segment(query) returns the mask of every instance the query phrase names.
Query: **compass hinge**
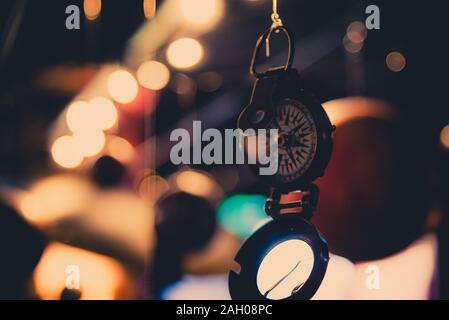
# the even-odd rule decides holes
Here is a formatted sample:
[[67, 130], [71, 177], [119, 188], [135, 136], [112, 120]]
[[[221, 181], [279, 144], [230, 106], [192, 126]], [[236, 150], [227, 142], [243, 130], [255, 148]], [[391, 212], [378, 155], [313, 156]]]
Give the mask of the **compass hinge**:
[[314, 211], [318, 203], [319, 195], [319, 190], [316, 185], [312, 184], [307, 191], [296, 191], [285, 194], [275, 189], [272, 190], [271, 195], [266, 201], [265, 208], [266, 213], [272, 217], [275, 218], [282, 214], [301, 214], [302, 217], [308, 220], [312, 217]]

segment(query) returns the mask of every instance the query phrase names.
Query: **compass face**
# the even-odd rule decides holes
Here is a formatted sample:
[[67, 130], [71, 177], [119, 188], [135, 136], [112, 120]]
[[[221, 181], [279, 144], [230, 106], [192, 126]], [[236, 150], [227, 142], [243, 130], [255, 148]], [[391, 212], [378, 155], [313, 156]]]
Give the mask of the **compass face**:
[[281, 102], [277, 109], [277, 113], [271, 127], [279, 130], [278, 141], [278, 149], [279, 157], [277, 179], [284, 183], [288, 183], [294, 181], [303, 175], [305, 171], [309, 168], [316, 153], [317, 141], [317, 130], [316, 125], [309, 110], [297, 100], [286, 99]]
[[257, 277], [257, 286], [260, 293], [266, 298], [272, 300], [278, 300], [288, 298], [300, 290], [311, 275], [314, 263], [314, 257], [312, 249], [306, 242], [296, 239], [292, 239], [281, 243], [274, 247], [263, 259], [258, 270]]

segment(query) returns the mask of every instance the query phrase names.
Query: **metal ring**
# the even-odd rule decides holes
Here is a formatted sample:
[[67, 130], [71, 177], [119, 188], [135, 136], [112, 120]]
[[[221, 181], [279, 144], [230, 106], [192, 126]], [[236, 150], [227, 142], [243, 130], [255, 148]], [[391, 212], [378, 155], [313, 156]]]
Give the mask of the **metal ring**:
[[252, 75], [258, 78], [264, 76], [267, 72], [259, 72], [255, 69], [257, 68], [256, 64], [261, 52], [265, 42], [270, 39], [272, 32], [282, 31], [287, 37], [288, 43], [288, 56], [286, 64], [282, 66], [271, 68], [267, 71], [273, 70], [277, 70], [281, 69], [288, 70], [291, 66], [293, 62], [294, 54], [295, 50], [289, 30], [283, 26], [277, 26], [279, 27], [270, 28], [261, 35], [258, 40], [256, 44], [251, 63], [250, 71]]

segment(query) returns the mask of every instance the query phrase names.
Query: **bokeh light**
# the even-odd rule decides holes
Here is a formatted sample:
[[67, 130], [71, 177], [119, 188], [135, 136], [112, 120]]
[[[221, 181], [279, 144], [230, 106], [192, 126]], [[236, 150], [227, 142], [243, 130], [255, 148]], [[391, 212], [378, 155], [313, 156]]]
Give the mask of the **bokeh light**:
[[322, 104], [332, 123], [338, 127], [344, 123], [353, 119], [368, 117], [372, 117], [382, 119], [389, 121], [393, 119], [396, 115], [390, 104], [384, 101], [379, 99], [360, 97], [348, 97], [327, 101]]
[[109, 241], [109, 242], [124, 248], [127, 252], [131, 253], [137, 258], [142, 259], [149, 254], [153, 243], [152, 239], [154, 223], [154, 216], [150, 205], [132, 192], [110, 189], [97, 194], [87, 209], [86, 214], [79, 218], [80, 224], [91, 233]]
[[225, 230], [243, 239], [248, 238], [253, 232], [256, 227], [259, 226], [262, 221], [266, 221], [267, 216], [265, 212], [265, 208], [266, 196], [260, 195], [253, 195], [247, 194], [245, 195], [234, 195], [227, 198], [219, 205], [217, 212], [217, 219], [221, 227]]
[[174, 41], [168, 46], [166, 54], [168, 62], [174, 67], [180, 69], [188, 69], [193, 67], [199, 63], [203, 59], [204, 53], [203, 47], [199, 41], [191, 38], [181, 38]]
[[109, 136], [107, 139], [105, 150], [107, 154], [114, 158], [122, 163], [128, 163], [132, 161], [134, 157], [135, 152], [133, 147], [130, 142], [125, 139], [121, 137], [115, 136]]
[[156, 0], [144, 0], [143, 2], [144, 14], [147, 19], [153, 19], [156, 13]]
[[406, 64], [406, 60], [403, 54], [399, 52], [392, 52], [387, 55], [386, 60], [387, 67], [392, 71], [395, 72], [399, 72], [403, 70], [405, 68]]
[[181, 12], [183, 16], [187, 22], [199, 25], [210, 27], [214, 25], [222, 17], [224, 10], [224, 4], [223, 0], [179, 0]]
[[139, 68], [137, 72], [137, 78], [140, 84], [144, 87], [148, 89], [155, 90], [159, 90], [164, 88], [168, 83], [170, 78], [170, 74], [168, 68], [163, 64], [157, 61], [152, 60], [143, 63]]
[[111, 97], [116, 101], [122, 104], [126, 104], [132, 102], [136, 97], [138, 93], [138, 85], [136, 80], [132, 74], [125, 70], [121, 69], [115, 71], [110, 74], [108, 78], [107, 85], [108, 91]]
[[25, 193], [19, 199], [19, 209], [23, 216], [29, 221], [38, 225], [45, 225], [53, 223], [61, 219], [82, 213], [86, 206], [95, 195], [95, 190], [91, 183], [78, 175], [70, 174], [60, 174], [43, 178], [39, 180], [32, 185], [29, 193]]
[[91, 115], [91, 110], [90, 106], [87, 102], [83, 101], [76, 101], [68, 106], [66, 114], [66, 121], [69, 128], [72, 132], [84, 131], [86, 129], [93, 130], [97, 125], [97, 124]]
[[73, 136], [79, 149], [81, 153], [84, 157], [91, 157], [96, 155], [101, 152], [105, 144], [105, 136], [103, 132], [99, 130], [95, 131], [96, 130], [90, 130], [84, 131], [76, 132]]
[[58, 243], [51, 243], [46, 249], [34, 273], [34, 284], [38, 295], [41, 299], [48, 300], [58, 300], [67, 283], [72, 281], [71, 277], [77, 276], [74, 274], [67, 274], [68, 267], [73, 266], [79, 270], [79, 281], [82, 300], [103, 300], [116, 299], [119, 290], [127, 279], [125, 272], [118, 262], [108, 257], [104, 256], [85, 250]]
[[103, 97], [98, 97], [93, 99], [89, 102], [90, 112], [90, 116], [95, 122], [99, 129], [103, 130], [107, 130], [113, 127], [116, 123], [118, 119], [118, 114], [117, 110], [115, 106], [111, 100]]
[[84, 11], [85, 15], [88, 20], [94, 20], [100, 15], [102, 6], [102, 0], [84, 0]]
[[71, 136], [62, 136], [55, 140], [51, 148], [51, 154], [53, 159], [56, 163], [62, 167], [69, 169], [75, 168], [81, 164], [83, 160], [83, 154], [81, 150], [80, 146], [75, 138]]
[[223, 78], [219, 73], [215, 72], [204, 72], [198, 76], [198, 85], [199, 89], [205, 92], [212, 92], [218, 90], [221, 86], [223, 82]]
[[208, 198], [209, 197], [218, 196], [220, 190], [217, 190], [218, 186], [213, 179], [203, 172], [191, 170], [186, 170], [178, 173], [175, 177], [175, 181], [176, 185], [180, 190], [191, 194]]
[[361, 43], [366, 39], [367, 35], [367, 30], [363, 22], [357, 21], [353, 21], [348, 27], [346, 33], [347, 38], [352, 42], [357, 44]]
[[107, 130], [113, 127], [117, 123], [118, 117], [118, 113], [116, 108], [112, 101], [103, 97], [98, 97], [93, 99], [88, 103], [84, 101], [76, 101], [67, 107], [66, 118], [67, 124], [70, 130], [74, 133], [82, 133], [88, 131], [96, 131]]
[[154, 201], [156, 200], [164, 194], [169, 190], [169, 185], [167, 181], [162, 177], [157, 175], [152, 174], [148, 174], [144, 176], [138, 184], [138, 190], [139, 194], [142, 199], [150, 199]]
[[440, 135], [440, 140], [441, 144], [444, 148], [449, 149], [449, 125], [447, 125], [441, 130]]
[[355, 54], [361, 51], [363, 47], [363, 42], [360, 42], [358, 43], [351, 41], [346, 35], [343, 40], [343, 45], [346, 51], [352, 54]]
[[197, 87], [195, 82], [192, 78], [187, 75], [182, 73], [177, 73], [173, 78], [173, 80], [171, 84], [172, 90], [179, 95], [190, 95], [196, 92]]

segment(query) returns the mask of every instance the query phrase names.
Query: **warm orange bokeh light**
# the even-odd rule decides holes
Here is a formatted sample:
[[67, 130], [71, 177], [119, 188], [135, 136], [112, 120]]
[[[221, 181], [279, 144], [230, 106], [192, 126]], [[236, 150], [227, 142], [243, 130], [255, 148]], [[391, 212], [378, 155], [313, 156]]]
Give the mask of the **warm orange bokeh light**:
[[221, 0], [180, 0], [180, 5], [181, 13], [187, 22], [205, 27], [210, 27], [217, 23], [219, 19], [223, 16], [224, 10], [224, 2]]
[[199, 75], [197, 81], [198, 79], [198, 86], [200, 90], [207, 92], [213, 92], [219, 89], [223, 83], [223, 78], [219, 73], [215, 72], [206, 72]]
[[151, 205], [133, 193], [123, 191], [111, 190], [101, 192], [97, 194], [87, 210], [86, 214], [81, 217], [80, 222], [86, 230], [102, 239], [106, 239], [110, 245], [114, 245], [125, 250], [130, 254], [140, 259], [144, 259], [149, 253], [152, 246], [152, 241], [154, 221], [154, 217]]
[[199, 41], [191, 38], [181, 38], [171, 43], [168, 48], [166, 54], [168, 62], [175, 68], [184, 69], [188, 69], [193, 67], [199, 63], [203, 59], [204, 53], [203, 47]]
[[66, 114], [66, 119], [68, 127], [73, 133], [89, 131], [107, 130], [111, 128], [116, 124], [118, 117], [118, 113], [116, 108], [113, 103], [108, 98], [98, 97], [93, 99], [88, 103], [84, 101], [76, 101], [69, 105]]
[[64, 168], [71, 169], [78, 167], [82, 162], [84, 157], [80, 147], [77, 141], [74, 137], [70, 136], [64, 136], [55, 140], [51, 148], [51, 154], [54, 161], [60, 166]]
[[136, 75], [139, 82], [142, 86], [148, 89], [155, 90], [159, 90], [164, 88], [168, 83], [170, 78], [170, 74], [168, 68], [163, 64], [159, 62], [151, 60], [143, 63], [139, 68]]
[[118, 117], [118, 113], [116, 108], [112, 101], [106, 98], [102, 97], [98, 97], [93, 99], [89, 102], [91, 117], [94, 119], [98, 129], [107, 130], [111, 128], [116, 124]]
[[399, 72], [403, 70], [405, 68], [406, 64], [406, 60], [404, 56], [404, 55], [399, 52], [392, 52], [387, 55], [386, 60], [387, 67], [392, 71], [395, 72]]
[[[34, 273], [34, 282], [37, 295], [44, 300], [56, 300], [60, 298], [62, 292], [66, 286], [79, 283], [79, 289], [81, 292], [81, 299], [86, 300], [109, 300], [117, 298], [117, 294], [120, 287], [126, 280], [126, 274], [123, 268], [114, 259], [81, 249], [58, 243], [51, 243], [46, 249]], [[69, 272], [72, 270], [77, 270], [80, 272]]]
[[361, 51], [363, 47], [363, 42], [358, 42], [360, 43], [352, 42], [346, 35], [343, 40], [343, 45], [346, 51], [353, 54], [357, 53]]
[[85, 130], [86, 128], [91, 129], [95, 128], [97, 124], [96, 124], [94, 120], [91, 116], [91, 110], [90, 106], [87, 102], [79, 100], [72, 103], [68, 106], [66, 114], [66, 121], [69, 128], [72, 132], [76, 132]]
[[447, 149], [449, 149], [449, 125], [447, 125], [441, 130], [440, 135], [440, 141], [443, 147]]
[[42, 179], [33, 184], [29, 193], [24, 193], [18, 200], [18, 207], [23, 216], [30, 222], [40, 225], [45, 225], [70, 216], [82, 213], [87, 204], [95, 194], [95, 188], [86, 180], [76, 175], [68, 174], [49, 176]]
[[81, 154], [85, 157], [91, 157], [96, 155], [101, 152], [105, 144], [105, 137], [104, 133], [100, 130], [88, 130], [90, 131], [76, 132], [73, 137], [75, 139], [76, 143], [79, 147]]
[[111, 97], [116, 101], [122, 104], [126, 104], [132, 102], [136, 97], [138, 93], [138, 85], [136, 80], [132, 74], [125, 70], [121, 69], [115, 71], [110, 74], [108, 79], [107, 84], [108, 91]]
[[178, 173], [175, 180], [177, 186], [180, 190], [194, 195], [207, 197], [216, 189], [216, 185], [212, 178], [200, 172], [191, 170], [188, 170]]
[[151, 199], [154, 201], [158, 199], [161, 196], [168, 191], [170, 187], [167, 181], [163, 177], [156, 175], [149, 174], [141, 179], [141, 180], [138, 184], [138, 191], [141, 198], [146, 199]]
[[84, 0], [84, 9], [85, 15], [88, 20], [94, 20], [100, 15], [102, 6], [102, 0]]
[[367, 35], [367, 30], [365, 26], [362, 22], [358, 21], [354, 21], [348, 26], [346, 34], [347, 38], [352, 42], [357, 44], [361, 43], [366, 39]]
[[156, 0], [144, 0], [143, 2], [144, 14], [147, 19], [151, 19], [155, 16], [156, 12]]
[[356, 118], [373, 117], [386, 120], [394, 118], [395, 114], [391, 106], [382, 100], [370, 98], [353, 96], [355, 97], [350, 97], [337, 99], [328, 101], [322, 104], [332, 124], [336, 125], [337, 127], [346, 122]]
[[107, 138], [106, 149], [106, 153], [112, 157], [123, 163], [127, 163], [133, 160], [135, 154], [133, 146], [129, 142], [123, 138], [116, 136], [111, 136]]

